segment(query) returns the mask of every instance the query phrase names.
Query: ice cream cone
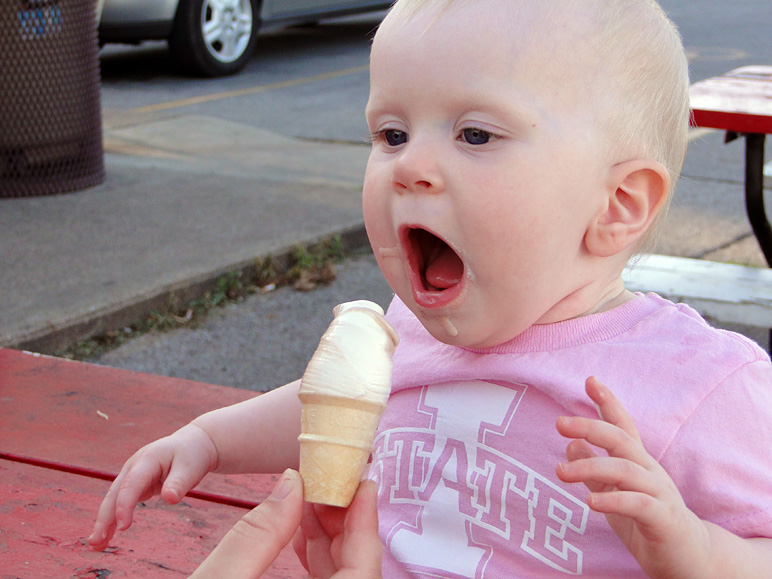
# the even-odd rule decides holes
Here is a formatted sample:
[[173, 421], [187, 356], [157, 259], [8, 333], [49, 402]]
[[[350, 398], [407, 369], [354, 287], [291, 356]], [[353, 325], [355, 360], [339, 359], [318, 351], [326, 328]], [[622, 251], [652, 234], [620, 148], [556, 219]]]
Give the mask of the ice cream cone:
[[384, 318], [382, 309], [372, 302], [359, 301], [338, 305], [334, 310], [335, 318], [325, 333], [301, 380], [299, 395], [302, 405], [300, 445], [300, 472], [304, 481], [305, 501], [347, 507], [353, 498], [368, 462], [380, 416], [386, 405], [391, 389], [392, 356], [398, 341], [397, 335]]
[[346, 507], [352, 500], [367, 465], [379, 419], [385, 406], [364, 401], [336, 396], [313, 394], [300, 394], [303, 405], [301, 421], [303, 434], [299, 437], [300, 445], [300, 472], [304, 482], [305, 500], [311, 502]]

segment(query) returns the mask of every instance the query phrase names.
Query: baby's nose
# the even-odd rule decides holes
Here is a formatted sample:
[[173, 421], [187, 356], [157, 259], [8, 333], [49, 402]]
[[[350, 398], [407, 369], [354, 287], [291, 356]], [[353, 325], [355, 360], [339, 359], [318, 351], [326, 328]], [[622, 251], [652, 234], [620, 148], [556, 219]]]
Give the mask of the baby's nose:
[[392, 181], [395, 191], [399, 193], [439, 193], [444, 187], [444, 177], [439, 155], [436, 149], [420, 142], [410, 141], [400, 152], [394, 166]]

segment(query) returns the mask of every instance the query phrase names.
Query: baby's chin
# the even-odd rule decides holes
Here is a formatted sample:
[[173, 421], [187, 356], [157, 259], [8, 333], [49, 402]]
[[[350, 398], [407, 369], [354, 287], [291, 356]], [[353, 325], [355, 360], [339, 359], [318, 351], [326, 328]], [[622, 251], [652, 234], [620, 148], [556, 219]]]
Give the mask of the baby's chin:
[[474, 312], [465, 312], [463, 308], [454, 311], [436, 312], [427, 312], [419, 308], [414, 303], [410, 307], [424, 328], [437, 340], [445, 344], [475, 350], [497, 346], [510, 340], [526, 329], [527, 325], [521, 329], [516, 325], [503, 325], [496, 323], [498, 318], [486, 324], [485, 318]]

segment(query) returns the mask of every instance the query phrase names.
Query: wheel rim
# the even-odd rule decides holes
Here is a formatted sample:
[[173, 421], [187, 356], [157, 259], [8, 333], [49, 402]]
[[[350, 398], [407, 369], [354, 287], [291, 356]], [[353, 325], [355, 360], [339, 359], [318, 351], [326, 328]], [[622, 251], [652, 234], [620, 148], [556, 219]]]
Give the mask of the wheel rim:
[[253, 14], [250, 0], [204, 0], [201, 17], [201, 28], [205, 47], [211, 56], [219, 62], [228, 63], [235, 61], [241, 57], [249, 45], [253, 29]]

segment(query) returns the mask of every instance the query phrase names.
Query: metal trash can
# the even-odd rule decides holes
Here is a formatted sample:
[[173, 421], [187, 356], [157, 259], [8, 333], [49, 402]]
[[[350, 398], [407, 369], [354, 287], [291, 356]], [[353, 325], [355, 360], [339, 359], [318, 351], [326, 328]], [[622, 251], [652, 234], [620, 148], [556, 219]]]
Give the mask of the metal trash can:
[[104, 181], [104, 161], [100, 93], [100, 80], [96, 15], [96, 0], [5, 0], [0, 8], [0, 197], [22, 197], [70, 192], [99, 184]]

